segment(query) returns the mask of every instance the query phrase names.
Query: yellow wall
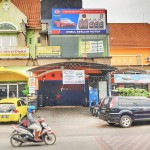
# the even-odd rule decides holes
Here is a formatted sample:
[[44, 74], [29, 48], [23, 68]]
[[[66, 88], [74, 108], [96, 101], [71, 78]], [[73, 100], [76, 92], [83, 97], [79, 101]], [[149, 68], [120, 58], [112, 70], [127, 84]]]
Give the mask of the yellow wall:
[[0, 76], [0, 82], [4, 82], [5, 80], [5, 82], [12, 81], [10, 82], [15, 81], [26, 81], [27, 82], [28, 81], [27, 77], [21, 75], [17, 73], [8, 72], [2, 73], [1, 71]]
[[[125, 55], [126, 58], [128, 54], [129, 55], [132, 56], [133, 54], [133, 61], [135, 58], [135, 56], [137, 56], [141, 58], [141, 65], [145, 65], [149, 63], [146, 61], [146, 57], [150, 57], [150, 48], [110, 48], [110, 56], [114, 57], [112, 56], [115, 55]], [[117, 57], [116, 58], [117, 60]]]

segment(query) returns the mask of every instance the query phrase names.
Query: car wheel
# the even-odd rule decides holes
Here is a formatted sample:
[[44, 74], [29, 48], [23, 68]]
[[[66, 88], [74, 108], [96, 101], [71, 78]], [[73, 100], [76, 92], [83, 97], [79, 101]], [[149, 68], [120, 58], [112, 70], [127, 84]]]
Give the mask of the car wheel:
[[123, 115], [120, 120], [120, 126], [124, 128], [127, 128], [131, 126], [132, 122], [132, 121], [131, 117], [127, 115]]

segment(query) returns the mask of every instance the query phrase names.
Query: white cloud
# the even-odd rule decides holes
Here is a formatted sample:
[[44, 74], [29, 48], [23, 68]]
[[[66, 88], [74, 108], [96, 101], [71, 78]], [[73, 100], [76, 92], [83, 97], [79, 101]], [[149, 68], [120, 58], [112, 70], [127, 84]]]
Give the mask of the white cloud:
[[146, 22], [150, 23], [150, 15], [149, 17], [150, 11], [150, 0], [83, 0], [83, 8], [103, 8], [107, 9], [108, 13], [108, 17], [107, 15], [108, 21], [110, 23], [115, 23], [115, 22], [119, 23], [123, 22], [121, 23], [128, 22], [126, 23], [134, 22], [132, 23], [141, 22]]

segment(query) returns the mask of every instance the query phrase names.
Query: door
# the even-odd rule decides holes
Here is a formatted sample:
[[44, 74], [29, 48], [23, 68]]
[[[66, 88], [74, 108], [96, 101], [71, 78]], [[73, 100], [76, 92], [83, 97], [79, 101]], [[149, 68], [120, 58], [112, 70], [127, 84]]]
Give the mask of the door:
[[14, 97], [18, 97], [18, 88], [16, 84], [12, 84], [7, 86], [9, 86], [8, 94], [10, 98], [11, 96], [13, 98]]
[[150, 120], [150, 100], [146, 98], [142, 98], [144, 99], [141, 99], [141, 103], [143, 111], [142, 115], [142, 119], [145, 120]]
[[21, 113], [22, 117], [26, 116], [27, 114], [27, 110], [28, 106], [21, 100], [20, 101], [21, 105], [20, 109], [21, 107]]
[[7, 98], [7, 85], [0, 85], [0, 99]]

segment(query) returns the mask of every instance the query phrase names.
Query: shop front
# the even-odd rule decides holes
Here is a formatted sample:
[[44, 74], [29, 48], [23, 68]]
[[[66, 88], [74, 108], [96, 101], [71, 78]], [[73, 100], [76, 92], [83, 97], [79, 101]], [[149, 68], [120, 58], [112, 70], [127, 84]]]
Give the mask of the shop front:
[[24, 96], [22, 92], [24, 89], [25, 85], [27, 85], [28, 81], [28, 76], [25, 75], [17, 71], [12, 70], [7, 68], [1, 67], [0, 68], [0, 99], [14, 97], [22, 97]]
[[[38, 81], [36, 87], [38, 87], [36, 93], [37, 91], [38, 97], [38, 105], [39, 107], [50, 106], [58, 106], [56, 105], [65, 106], [90, 106], [90, 105], [95, 99], [98, 103], [100, 97], [109, 95], [109, 90], [110, 84], [108, 76], [109, 72], [110, 72], [116, 69], [116, 68], [106, 65], [98, 64], [94, 63], [80, 62], [63, 62], [61, 63], [55, 63], [46, 65], [31, 69], [30, 71], [32, 72], [33, 76], [35, 76]], [[103, 89], [105, 91], [99, 91]]]

